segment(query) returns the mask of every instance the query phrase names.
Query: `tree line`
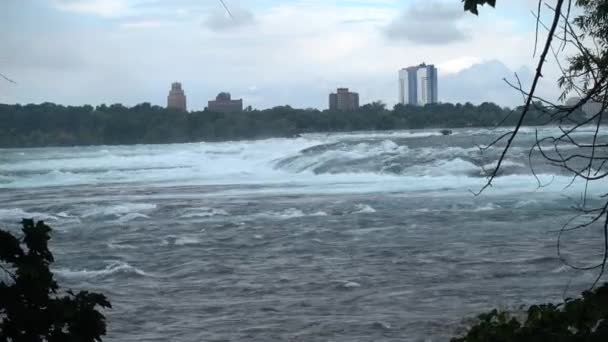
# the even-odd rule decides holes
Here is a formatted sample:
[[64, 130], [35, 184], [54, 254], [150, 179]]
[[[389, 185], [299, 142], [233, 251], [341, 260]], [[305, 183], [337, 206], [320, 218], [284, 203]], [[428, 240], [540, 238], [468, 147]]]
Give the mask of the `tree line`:
[[[442, 103], [423, 106], [397, 105], [389, 110], [381, 101], [364, 105], [355, 111], [347, 112], [311, 109], [297, 109], [286, 105], [263, 110], [254, 110], [249, 107], [242, 113], [218, 113], [205, 110], [187, 113], [145, 103], [127, 107], [120, 104], [92, 106], [66, 106], [50, 103], [19, 105], [0, 104], [0, 147], [21, 147], [176, 143], [204, 141], [223, 141], [295, 136], [301, 133], [434, 128], [487, 127], [500, 125], [511, 126], [516, 124], [519, 109], [502, 108], [494, 103], [483, 103], [479, 105]], [[536, 111], [527, 117], [526, 125], [541, 125], [547, 123], [548, 113], [539, 103]]]

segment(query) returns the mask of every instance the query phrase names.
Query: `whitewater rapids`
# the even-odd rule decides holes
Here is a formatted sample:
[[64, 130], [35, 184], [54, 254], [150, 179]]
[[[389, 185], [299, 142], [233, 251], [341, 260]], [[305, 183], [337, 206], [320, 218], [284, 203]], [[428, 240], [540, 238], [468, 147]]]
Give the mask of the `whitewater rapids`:
[[[236, 142], [56, 148], [0, 149], [0, 225], [17, 231], [21, 217], [44, 220], [56, 229], [51, 244], [57, 262], [53, 265], [60, 282], [72, 288], [102, 291], [110, 298], [108, 341], [443, 341], [463, 329], [477, 313], [496, 307], [511, 308], [539, 301], [560, 301], [564, 292], [571, 296], [592, 283], [594, 273], [577, 273], [563, 266], [556, 257], [554, 230], [573, 216], [572, 202], [585, 188], [581, 181], [570, 185], [569, 175], [533, 156], [535, 170], [546, 187], [539, 188], [529, 169], [528, 149], [534, 141], [534, 129], [526, 127], [515, 144], [495, 185], [478, 197], [471, 194], [480, 189], [501, 150], [501, 144], [480, 155], [479, 147], [503, 132], [463, 128], [446, 137], [434, 130], [303, 135], [299, 138]], [[594, 228], [566, 236], [565, 253], [579, 262], [591, 262], [602, 253], [598, 229]], [[592, 202], [608, 190], [608, 186], [596, 184], [588, 190]], [[539, 131], [540, 136], [556, 132], [546, 128]]]

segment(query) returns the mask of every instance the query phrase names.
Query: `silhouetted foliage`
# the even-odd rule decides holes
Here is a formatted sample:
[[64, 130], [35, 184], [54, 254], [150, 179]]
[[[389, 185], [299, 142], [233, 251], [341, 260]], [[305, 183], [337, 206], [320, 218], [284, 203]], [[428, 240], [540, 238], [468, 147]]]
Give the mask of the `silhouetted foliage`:
[[496, 3], [496, 0], [462, 0], [463, 4], [464, 2], [464, 7], [465, 11], [469, 11], [474, 14], [478, 15], [478, 6], [482, 6], [486, 4], [491, 5], [489, 6], [495, 7]]
[[562, 304], [557, 305], [553, 304], [532, 305], [528, 309], [523, 321], [506, 312], [500, 312], [496, 310], [480, 315], [478, 323], [471, 328], [464, 337], [451, 339], [455, 342], [484, 342], [488, 341], [501, 342], [579, 342], [608, 341], [608, 284], [591, 291], [585, 291], [579, 299], [568, 299]]
[[0, 280], [0, 341], [29, 342], [47, 341], [52, 342], [76, 342], [101, 341], [106, 332], [105, 317], [97, 308], [110, 308], [111, 304], [104, 295], [85, 291], [75, 293], [71, 291], [61, 291], [48, 266], [55, 260], [47, 245], [50, 238], [51, 228], [41, 221], [36, 223], [32, 220], [23, 220], [23, 237], [19, 239], [9, 232], [0, 229], [0, 274], [4, 273], [4, 280]]
[[[367, 130], [413, 129], [447, 127], [479, 127], [499, 125], [514, 125], [517, 115], [512, 115], [505, 121], [502, 120], [512, 112], [507, 108], [502, 108], [492, 103], [484, 103], [478, 106], [470, 104], [431, 104], [421, 107], [406, 105], [397, 105], [389, 111], [381, 101], [365, 105], [353, 112], [321, 111], [314, 109], [295, 109], [289, 106], [281, 106], [263, 110], [249, 109], [241, 113], [217, 113], [206, 111], [186, 113], [144, 103], [129, 108], [118, 104], [111, 105], [68, 107], [50, 103], [22, 105], [0, 105], [0, 147], [141, 144], [239, 140], [275, 137], [288, 137], [303, 133]], [[541, 110], [527, 118], [526, 124], [537, 125], [546, 123], [546, 115]]]

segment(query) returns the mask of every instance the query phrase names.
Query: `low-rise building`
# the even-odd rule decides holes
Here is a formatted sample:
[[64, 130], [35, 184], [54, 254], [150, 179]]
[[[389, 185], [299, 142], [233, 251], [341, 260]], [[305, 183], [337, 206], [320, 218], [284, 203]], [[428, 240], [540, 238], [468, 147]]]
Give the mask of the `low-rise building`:
[[350, 111], [355, 110], [359, 108], [359, 97], [358, 93], [350, 92], [348, 88], [338, 88], [336, 93], [331, 93], [329, 96], [329, 109], [333, 111]]
[[243, 112], [243, 103], [242, 99], [232, 100], [230, 93], [226, 92], [222, 92], [217, 95], [215, 100], [208, 101], [208, 111], [215, 112], [227, 113], [238, 112]]

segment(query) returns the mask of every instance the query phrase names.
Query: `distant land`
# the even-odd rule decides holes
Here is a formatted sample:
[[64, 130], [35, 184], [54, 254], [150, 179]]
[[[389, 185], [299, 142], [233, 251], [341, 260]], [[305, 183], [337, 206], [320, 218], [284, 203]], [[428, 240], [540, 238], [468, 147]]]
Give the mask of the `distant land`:
[[[275, 137], [292, 137], [302, 133], [441, 128], [512, 126], [517, 122], [519, 109], [504, 108], [492, 103], [483, 103], [479, 105], [442, 103], [428, 105], [421, 107], [399, 104], [389, 110], [381, 101], [361, 106], [358, 110], [348, 112], [308, 109], [296, 109], [289, 106], [281, 106], [263, 110], [248, 109], [239, 113], [218, 113], [207, 111], [183, 112], [143, 103], [129, 108], [119, 104], [92, 106], [66, 106], [49, 103], [21, 105], [0, 104], [0, 148], [22, 147], [150, 144], [261, 139]], [[526, 125], [544, 125], [550, 123], [550, 116], [540, 105], [527, 116]], [[578, 113], [581, 120], [584, 114]]]

